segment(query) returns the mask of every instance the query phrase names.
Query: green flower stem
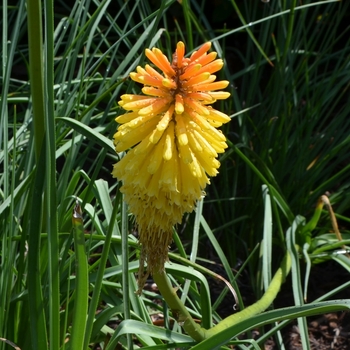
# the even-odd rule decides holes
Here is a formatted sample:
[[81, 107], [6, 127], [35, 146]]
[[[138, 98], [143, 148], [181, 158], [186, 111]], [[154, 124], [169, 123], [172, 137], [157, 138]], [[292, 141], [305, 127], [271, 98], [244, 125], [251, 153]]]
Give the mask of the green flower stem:
[[316, 227], [322, 213], [324, 202], [319, 198], [318, 202], [315, 209], [313, 217], [310, 220], [302, 229], [300, 235], [301, 233], [302, 242], [300, 243], [304, 243], [306, 242], [310, 244], [311, 242], [311, 236], [312, 232]]
[[176, 288], [173, 288], [164, 270], [156, 273], [152, 275], [155, 282], [156, 283], [161, 294], [167, 303], [177, 321], [181, 324], [189, 336], [190, 336], [197, 341], [201, 341], [206, 338], [205, 333], [207, 331], [194, 321], [192, 317], [183, 303], [179, 298], [176, 293]]
[[239, 312], [229, 316], [220, 322], [215, 326], [206, 332], [206, 338], [208, 338], [215, 334], [216, 334], [228, 327], [232, 326], [264, 311], [270, 306], [276, 297], [283, 283], [291, 268], [291, 258], [289, 253], [287, 252], [279, 268], [272, 279], [270, 284], [265, 293], [257, 302], [251, 305]]
[[161, 294], [167, 303], [176, 319], [183, 327], [187, 334], [197, 341], [201, 341], [218, 333], [225, 329], [245, 320], [266, 310], [271, 304], [279, 292], [281, 286], [289, 272], [291, 267], [291, 259], [289, 253], [287, 253], [282, 261], [281, 265], [275, 274], [268, 288], [265, 293], [259, 301], [239, 312], [229, 316], [220, 322], [215, 326], [208, 330], [201, 327], [195, 322], [184, 305], [178, 297], [176, 293], [176, 289], [173, 288], [165, 272], [163, 271], [153, 274], [153, 278], [157, 285]]

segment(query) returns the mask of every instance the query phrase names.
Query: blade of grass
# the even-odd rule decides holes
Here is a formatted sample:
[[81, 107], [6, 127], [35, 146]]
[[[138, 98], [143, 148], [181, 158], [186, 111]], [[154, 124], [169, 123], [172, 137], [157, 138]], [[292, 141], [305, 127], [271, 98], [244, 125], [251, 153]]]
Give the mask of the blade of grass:
[[29, 314], [31, 335], [31, 343], [32, 349], [43, 350], [47, 350], [47, 346], [48, 342], [44, 309], [44, 301], [42, 291], [43, 288], [41, 282], [40, 254], [39, 255], [41, 245], [40, 241], [42, 225], [42, 196], [45, 180], [45, 172], [41, 171], [45, 165], [45, 152], [42, 148], [42, 153], [39, 157], [34, 180], [31, 190], [30, 199], [31, 197], [30, 203], [36, 203], [32, 205], [30, 211], [30, 221], [28, 229], [28, 247], [29, 245], [28, 256], [28, 284]]
[[[109, 224], [108, 229], [106, 234], [101, 257], [94, 286], [92, 297], [89, 307], [88, 320], [87, 318], [86, 331], [84, 337], [84, 349], [86, 349], [89, 343], [95, 319], [96, 312], [100, 298], [101, 290], [106, 266], [110, 250], [111, 240], [114, 234], [115, 235], [120, 233], [114, 229], [116, 228], [113, 224]], [[119, 206], [115, 204], [111, 213], [110, 222], [115, 224]]]
[[[299, 306], [304, 304], [300, 269], [299, 256], [296, 245], [296, 236], [301, 223], [305, 220], [299, 216], [297, 216], [291, 227], [287, 230], [286, 239], [288, 250], [290, 252], [292, 260], [292, 268], [291, 272], [292, 278], [293, 294], [295, 305]], [[310, 349], [310, 344], [308, 334], [308, 329], [306, 320], [305, 316], [301, 318], [298, 318], [298, 322], [299, 330], [304, 350], [305, 349]]]
[[60, 347], [60, 298], [59, 275], [59, 251], [58, 236], [56, 182], [56, 137], [55, 130], [56, 122], [54, 118], [54, 53], [54, 9], [53, 0], [44, 1], [45, 24], [44, 67], [44, 85], [46, 94], [45, 103], [46, 131], [45, 146], [47, 150], [46, 155], [46, 188], [45, 193], [46, 197], [45, 200], [47, 204], [45, 210], [48, 238], [48, 251], [49, 257], [48, 261], [49, 267], [49, 321], [49, 328], [50, 350], [58, 350]]
[[45, 138], [45, 109], [43, 67], [42, 21], [37, 19], [42, 19], [41, 2], [37, 0], [27, 0], [28, 32], [29, 54], [29, 69], [33, 110], [34, 139], [34, 148], [36, 159], [36, 176], [32, 195], [33, 197], [32, 203], [36, 203], [32, 208], [30, 228], [28, 263], [28, 271], [29, 275], [28, 292], [30, 311], [31, 339], [33, 348], [41, 350], [47, 349], [47, 334], [44, 310], [44, 304], [40, 279], [41, 277], [39, 265], [40, 235], [42, 228], [43, 209], [42, 202], [42, 194], [44, 190], [43, 186], [45, 182], [46, 172], [41, 170], [45, 168], [46, 149], [43, 146]]
[[76, 277], [74, 305], [71, 336], [70, 341], [70, 350], [82, 350], [86, 349], [84, 346], [84, 340], [87, 321], [88, 300], [89, 288], [87, 255], [86, 257], [85, 245], [84, 228], [81, 208], [79, 203], [77, 200], [73, 213], [72, 218], [74, 234], [74, 244], [76, 260]]
[[[129, 290], [130, 292], [129, 275], [128, 271], [129, 267], [129, 258], [128, 235], [128, 218], [127, 205], [123, 200], [122, 211], [122, 226], [121, 230], [122, 240], [122, 259], [123, 273], [122, 277], [123, 291], [124, 315], [124, 320], [128, 320], [131, 319], [130, 305]], [[131, 334], [127, 334], [127, 342], [128, 348], [132, 348], [132, 338]]]

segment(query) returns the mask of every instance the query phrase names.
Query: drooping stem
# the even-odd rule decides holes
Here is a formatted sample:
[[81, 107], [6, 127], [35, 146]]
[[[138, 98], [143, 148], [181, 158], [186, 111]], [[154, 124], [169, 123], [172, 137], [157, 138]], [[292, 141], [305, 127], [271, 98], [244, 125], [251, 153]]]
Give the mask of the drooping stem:
[[176, 319], [183, 327], [187, 334], [197, 341], [201, 341], [214, 335], [225, 329], [262, 312], [268, 308], [276, 297], [279, 291], [281, 286], [289, 272], [291, 267], [291, 259], [289, 253], [287, 252], [279, 268], [272, 279], [270, 284], [264, 295], [255, 303], [246, 308], [241, 311], [229, 316], [220, 322], [215, 326], [208, 330], [201, 327], [195, 322], [185, 306], [178, 297], [167, 276], [164, 270], [153, 274], [153, 278], [156, 283], [161, 294], [172, 311], [173, 315]]
[[232, 326], [264, 311], [270, 306], [276, 297], [284, 281], [290, 270], [291, 266], [291, 258], [289, 253], [287, 252], [279, 268], [272, 279], [270, 284], [263, 296], [255, 303], [251, 305], [239, 312], [234, 314], [227, 317], [221, 321], [215, 326], [206, 332], [206, 339], [226, 328]]
[[199, 341], [205, 339], [205, 334], [206, 330], [196, 323], [181, 300], [179, 298], [176, 293], [176, 289], [172, 287], [171, 283], [164, 270], [153, 273], [153, 278], [156, 283], [161, 294], [167, 303], [177, 321], [181, 324], [189, 336], [191, 336], [194, 340]]

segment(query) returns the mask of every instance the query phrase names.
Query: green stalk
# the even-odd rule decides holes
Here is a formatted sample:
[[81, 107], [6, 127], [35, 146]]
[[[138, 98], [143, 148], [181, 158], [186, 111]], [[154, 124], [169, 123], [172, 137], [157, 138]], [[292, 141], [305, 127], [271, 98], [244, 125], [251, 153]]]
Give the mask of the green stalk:
[[50, 350], [58, 350], [60, 347], [60, 296], [59, 273], [59, 248], [58, 235], [57, 212], [57, 200], [56, 196], [57, 192], [56, 175], [56, 140], [55, 129], [54, 106], [54, 29], [53, 6], [53, 0], [48, 0], [44, 2], [45, 20], [44, 73], [44, 83], [46, 96], [45, 101], [45, 117], [46, 121], [45, 125], [46, 133], [45, 143], [46, 151], [46, 179], [45, 200], [47, 204], [45, 207], [45, 214], [48, 236], [48, 251], [49, 257], [48, 261], [49, 273], [49, 328]]
[[82, 213], [79, 203], [77, 201], [73, 214], [72, 220], [73, 224], [76, 261], [76, 273], [75, 294], [75, 298], [70, 346], [70, 350], [84, 350], [84, 338], [87, 320], [88, 302], [88, 296], [89, 292], [88, 287], [88, 266], [85, 248], [85, 240]]
[[173, 315], [176, 319], [183, 327], [187, 334], [191, 336], [194, 340], [199, 341], [209, 338], [225, 329], [250, 318], [262, 312], [268, 308], [276, 297], [279, 291], [281, 286], [289, 272], [291, 267], [291, 259], [289, 253], [287, 253], [282, 261], [280, 268], [276, 272], [269, 286], [261, 299], [252, 305], [237, 313], [229, 316], [210, 329], [208, 331], [195, 322], [185, 306], [178, 297], [167, 276], [164, 270], [153, 274], [153, 278], [157, 285], [161, 294], [172, 311]]
[[294, 16], [296, 5], [296, 0], [293, 0], [291, 5], [290, 12], [289, 20], [288, 24], [287, 37], [286, 37], [284, 50], [283, 59], [284, 60], [286, 61], [287, 56], [290, 49], [290, 43], [292, 38], [294, 23]]
[[[96, 311], [98, 307], [99, 303], [106, 265], [108, 260], [109, 252], [113, 236], [114, 225], [110, 224], [108, 227], [108, 230], [105, 236], [100, 236], [100, 239], [104, 240], [103, 248], [100, 259], [96, 278], [94, 283], [92, 296], [90, 301], [89, 306], [88, 316], [85, 328], [84, 345], [84, 350], [88, 349], [88, 345], [91, 338], [92, 331], [95, 320]], [[116, 204], [114, 205], [110, 220], [111, 224], [112, 223], [116, 222], [119, 207], [116, 199]], [[88, 238], [92, 239], [91, 234]], [[95, 168], [98, 169], [99, 165]], [[104, 157], [101, 158], [104, 159]]]
[[[123, 291], [124, 315], [124, 320], [131, 319], [130, 304], [129, 289], [129, 256], [128, 233], [128, 212], [127, 205], [123, 200], [122, 209], [122, 249], [123, 253], [122, 255], [123, 261], [122, 259], [123, 273], [122, 277]], [[132, 349], [132, 335], [127, 333], [127, 344], [128, 348]]]
[[291, 258], [288, 252], [284, 258], [281, 263], [281, 265], [277, 271], [272, 279], [270, 284], [265, 293], [257, 302], [249, 306], [243, 310], [235, 314], [229, 316], [220, 322], [215, 326], [206, 332], [206, 339], [218, 333], [226, 328], [239, 323], [266, 310], [272, 303], [276, 297], [283, 283], [291, 268]]
[[153, 274], [153, 278], [158, 287], [158, 289], [172, 311], [173, 315], [179, 323], [192, 338], [197, 341], [200, 341], [206, 338], [206, 330], [194, 321], [192, 317], [185, 306], [179, 298], [176, 293], [176, 289], [172, 287], [172, 286], [164, 270], [163, 270]]
[[[273, 64], [266, 54], [256, 38], [255, 37], [252, 31], [249, 27], [247, 27], [245, 28], [251, 39], [254, 43], [262, 55], [271, 66], [273, 66]], [[240, 11], [238, 6], [237, 5], [235, 0], [231, 0], [231, 4], [232, 4], [240, 20], [245, 27], [247, 24], [246, 20], [245, 19]], [[249, 23], [249, 26], [253, 25], [253, 23]]]
[[27, 14], [29, 57], [29, 68], [31, 95], [33, 114], [34, 135], [33, 138], [36, 163], [35, 180], [31, 192], [31, 203], [36, 203], [31, 208], [29, 229], [28, 275], [28, 290], [31, 337], [31, 345], [33, 349], [43, 350], [47, 348], [48, 343], [41, 280], [42, 275], [40, 269], [40, 235], [42, 231], [43, 213], [43, 200], [42, 196], [46, 179], [45, 165], [46, 151], [43, 145], [45, 134], [45, 108], [43, 70], [42, 15], [41, 0], [27, 0]]
[[28, 280], [29, 322], [31, 338], [30, 340], [32, 349], [39, 350], [47, 350], [48, 338], [47, 340], [46, 320], [44, 310], [44, 302], [42, 292], [43, 288], [41, 282], [42, 273], [40, 267], [40, 256], [42, 221], [42, 196], [45, 179], [45, 172], [39, 170], [44, 168], [45, 162], [45, 151], [43, 150], [42, 155], [39, 156], [38, 163], [35, 171], [35, 175], [29, 196], [28, 203], [36, 203], [29, 208], [29, 216], [30, 220], [28, 226], [28, 244], [29, 248], [28, 253]]
[[185, 22], [187, 37], [187, 43], [186, 43], [189, 49], [189, 51], [192, 51], [194, 49], [193, 38], [192, 28], [190, 16], [191, 11], [190, 8], [190, 4], [188, 0], [183, 0], [182, 3], [183, 11]]
[[28, 32], [29, 56], [29, 70], [31, 91], [33, 110], [34, 140], [35, 154], [37, 162], [40, 156], [45, 134], [45, 118], [44, 95], [43, 64], [42, 25], [41, 17], [42, 19], [41, 0], [27, 0], [27, 10]]

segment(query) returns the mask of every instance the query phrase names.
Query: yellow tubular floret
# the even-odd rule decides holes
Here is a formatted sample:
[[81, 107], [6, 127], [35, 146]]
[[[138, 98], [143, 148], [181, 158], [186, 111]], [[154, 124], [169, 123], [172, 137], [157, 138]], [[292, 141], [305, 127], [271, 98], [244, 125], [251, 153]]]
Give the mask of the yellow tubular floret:
[[115, 119], [116, 122], [120, 124], [126, 123], [138, 117], [138, 113], [137, 111], [135, 112], [129, 112], [119, 116], [116, 118]]
[[171, 159], [173, 155], [174, 149], [174, 123], [172, 122], [170, 122], [168, 127], [165, 133], [165, 142], [164, 146], [163, 159], [167, 161]]

